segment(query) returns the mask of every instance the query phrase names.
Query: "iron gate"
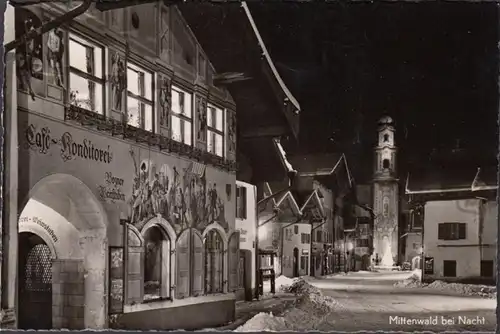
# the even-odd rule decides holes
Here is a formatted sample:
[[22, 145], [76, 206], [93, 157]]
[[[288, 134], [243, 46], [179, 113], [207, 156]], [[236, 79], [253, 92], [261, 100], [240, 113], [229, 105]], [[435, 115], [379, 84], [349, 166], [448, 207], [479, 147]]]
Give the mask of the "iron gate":
[[19, 329], [52, 329], [52, 258], [50, 249], [40, 237], [30, 233], [23, 233], [20, 235], [19, 254], [19, 318]]

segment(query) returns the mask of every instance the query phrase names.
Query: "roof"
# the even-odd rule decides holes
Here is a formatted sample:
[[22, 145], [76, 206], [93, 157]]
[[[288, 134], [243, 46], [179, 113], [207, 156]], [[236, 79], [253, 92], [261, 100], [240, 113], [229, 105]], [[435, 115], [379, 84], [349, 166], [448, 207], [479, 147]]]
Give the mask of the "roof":
[[[424, 168], [416, 169], [408, 173], [406, 183], [406, 194], [427, 193], [451, 192], [464, 191], [471, 191], [489, 189], [495, 189], [497, 185], [496, 175], [496, 171], [490, 166], [479, 168], [471, 166], [442, 166], [431, 166]], [[482, 189], [475, 189], [479, 187]]]

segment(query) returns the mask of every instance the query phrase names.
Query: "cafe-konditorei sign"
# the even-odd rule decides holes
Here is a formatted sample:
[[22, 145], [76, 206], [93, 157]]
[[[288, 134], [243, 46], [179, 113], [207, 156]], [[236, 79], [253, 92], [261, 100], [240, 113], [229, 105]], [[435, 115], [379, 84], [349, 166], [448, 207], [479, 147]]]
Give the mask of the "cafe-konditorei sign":
[[60, 147], [60, 154], [63, 161], [73, 160], [77, 158], [110, 164], [113, 158], [109, 145], [105, 148], [96, 147], [89, 139], [84, 139], [80, 142], [74, 140], [70, 132], [65, 132], [59, 137], [53, 137], [49, 128], [45, 127], [38, 129], [35, 125], [31, 124], [26, 128], [25, 133], [26, 143], [29, 148], [46, 155], [54, 144]]

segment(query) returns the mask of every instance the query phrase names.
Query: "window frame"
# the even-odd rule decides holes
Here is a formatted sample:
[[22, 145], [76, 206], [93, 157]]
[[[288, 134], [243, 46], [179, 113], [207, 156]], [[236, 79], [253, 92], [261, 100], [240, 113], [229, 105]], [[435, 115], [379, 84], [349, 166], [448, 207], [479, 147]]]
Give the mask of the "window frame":
[[[176, 93], [180, 93], [184, 94], [184, 99], [189, 94], [191, 102], [190, 105], [190, 117], [180, 113], [178, 113], [174, 110], [173, 106], [171, 107], [170, 118], [170, 122], [171, 128], [170, 132], [171, 134], [170, 136], [173, 141], [179, 142], [185, 145], [192, 146], [194, 145], [194, 115], [193, 117], [194, 109], [193, 105], [194, 103], [194, 94], [172, 83], [171, 88], [171, 95], [170, 97], [173, 102], [173, 96], [174, 92]], [[182, 124], [181, 129], [181, 133], [182, 139], [180, 140], [174, 138], [173, 129], [173, 123], [174, 117], [178, 118]], [[184, 132], [182, 128], [186, 122], [189, 123], [191, 130], [190, 140], [190, 144], [185, 142], [185, 137]]]
[[[225, 151], [226, 147], [225, 143], [226, 137], [225, 138], [226, 132], [225, 130], [226, 126], [226, 118], [227, 108], [221, 108], [216, 105], [212, 103], [207, 103], [206, 111], [207, 115], [207, 152], [220, 157], [223, 158], [227, 155]], [[213, 127], [208, 121], [208, 114], [212, 108], [216, 110], [220, 110], [222, 119], [222, 130], [216, 129], [217, 121], [215, 121], [215, 125]], [[211, 141], [211, 134], [220, 135], [222, 138], [221, 142], [222, 144], [221, 152], [222, 150], [222, 155], [218, 155], [215, 149], [213, 152], [209, 149]], [[215, 147], [215, 141], [213, 146]]]
[[465, 240], [467, 239], [467, 223], [455, 222], [443, 222], [438, 224], [438, 240], [446, 241]]
[[[107, 55], [107, 51], [105, 46], [89, 36], [82, 34], [73, 30], [69, 30], [67, 33], [67, 48], [66, 52], [67, 56], [67, 74], [62, 74], [67, 77], [66, 83], [67, 87], [66, 91], [67, 101], [71, 104], [70, 96], [71, 92], [71, 73], [85, 80], [100, 84], [101, 86], [101, 107], [102, 113], [79, 106], [81, 108], [97, 114], [105, 116], [107, 115], [106, 102], [106, 92], [107, 94], [106, 85], [107, 63], [106, 59]], [[93, 58], [94, 62], [93, 66], [94, 74], [87, 73], [75, 67], [71, 66], [71, 57], [72, 53], [70, 47], [72, 40], [77, 43], [86, 48], [99, 48], [101, 51], [101, 77], [95, 76], [96, 58]]]
[[245, 220], [248, 218], [247, 197], [247, 188], [244, 186], [238, 186], [237, 184], [236, 189], [236, 218], [239, 219]]
[[[145, 66], [133, 61], [134, 60], [127, 59], [126, 68], [127, 73], [126, 106], [126, 114], [127, 124], [131, 126], [137, 127], [129, 123], [129, 104], [128, 102], [129, 98], [136, 100], [143, 105], [150, 106], [151, 110], [151, 130], [146, 130], [146, 113], [145, 108], [142, 110], [140, 110], [141, 116], [141, 120], [139, 128], [152, 133], [156, 133], [156, 122], [155, 115], [156, 117], [155, 106], [155, 86], [156, 72], [150, 69]], [[148, 100], [145, 96], [144, 98], [145, 93], [140, 92], [138, 93], [144, 95], [138, 95], [134, 93], [129, 90], [129, 78], [128, 71], [131, 70], [137, 73], [149, 73], [151, 76], [151, 100]], [[145, 79], [143, 79], [141, 83], [137, 83], [139, 84], [139, 90], [147, 91]], [[145, 75], [142, 77], [145, 78]]]

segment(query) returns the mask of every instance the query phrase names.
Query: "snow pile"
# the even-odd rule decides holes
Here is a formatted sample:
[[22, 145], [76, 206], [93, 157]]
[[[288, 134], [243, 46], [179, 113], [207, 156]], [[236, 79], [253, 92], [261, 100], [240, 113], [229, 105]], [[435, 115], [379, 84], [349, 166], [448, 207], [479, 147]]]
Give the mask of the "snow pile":
[[283, 331], [287, 329], [284, 317], [277, 317], [270, 313], [265, 313], [261, 312], [256, 315], [248, 321], [243, 325], [234, 330], [236, 332], [266, 331]]
[[442, 291], [447, 291], [454, 292], [465, 295], [480, 296], [491, 298], [496, 298], [496, 287], [472, 284], [454, 283], [449, 283], [437, 280], [426, 286], [427, 288], [434, 289]]
[[421, 282], [421, 278], [419, 274], [414, 272], [411, 276], [401, 281], [396, 282], [394, 285], [396, 287], [420, 287], [424, 285]]
[[[332, 298], [328, 296], [324, 296], [319, 289], [311, 285], [303, 278], [292, 280], [286, 281], [284, 277], [279, 283], [284, 291], [284, 292], [293, 293], [299, 296], [299, 298], [294, 306], [278, 317], [268, 313], [259, 313], [251, 319], [244, 325], [235, 330], [239, 332], [248, 331], [307, 331], [314, 330], [317, 325], [321, 323], [332, 311], [340, 307], [338, 303]], [[282, 283], [291, 283], [293, 284], [286, 286]]]
[[287, 291], [291, 285], [295, 282], [295, 280], [287, 277], [285, 276], [280, 276], [276, 278], [275, 282], [276, 290], [279, 291]]

